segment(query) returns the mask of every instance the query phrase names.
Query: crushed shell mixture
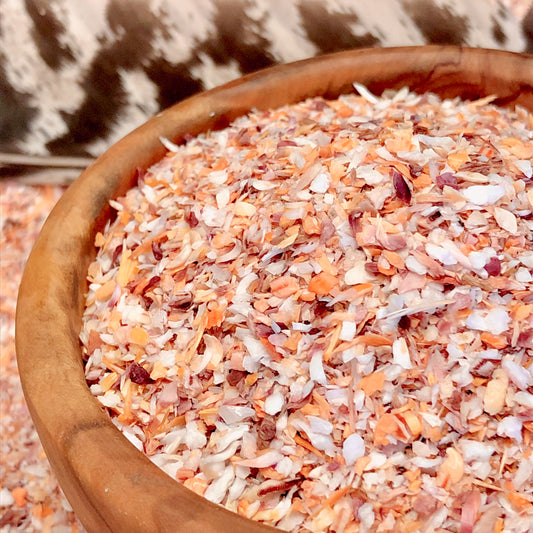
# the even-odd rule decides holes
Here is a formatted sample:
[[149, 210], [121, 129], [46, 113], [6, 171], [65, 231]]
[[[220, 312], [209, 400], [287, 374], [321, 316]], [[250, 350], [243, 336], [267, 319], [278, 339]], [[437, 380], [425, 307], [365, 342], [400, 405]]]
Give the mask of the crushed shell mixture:
[[153, 168], [138, 171], [138, 186], [111, 203], [118, 216], [96, 239], [98, 254], [88, 273], [90, 284], [81, 334], [89, 387], [127, 438], [168, 474], [202, 496], [246, 517], [292, 532], [530, 532], [533, 528], [533, 116], [524, 109], [504, 110], [491, 104], [491, 98], [470, 102], [443, 100], [432, 94], [417, 95], [405, 89], [378, 98], [356, 84], [357, 93], [330, 102], [321, 98], [240, 118], [226, 129], [188, 139], [182, 147], [161, 139], [170, 152]]

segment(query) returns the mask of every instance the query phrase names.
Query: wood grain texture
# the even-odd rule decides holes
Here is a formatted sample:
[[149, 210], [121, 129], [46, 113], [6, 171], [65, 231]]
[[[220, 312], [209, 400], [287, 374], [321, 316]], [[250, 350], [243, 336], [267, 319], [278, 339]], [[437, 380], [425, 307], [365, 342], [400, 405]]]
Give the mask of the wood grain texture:
[[407, 86], [418, 92], [430, 90], [445, 96], [479, 97], [496, 93], [499, 103], [506, 105], [519, 103], [533, 111], [533, 56], [486, 50], [436, 47], [358, 50], [272, 68], [186, 100], [166, 110], [116, 144], [89, 167], [67, 191], [52, 212], [36, 243], [27, 265], [19, 293], [16, 329], [17, 356], [25, 396], [47, 455], [71, 504], [88, 531], [96, 533], [178, 531], [193, 533], [268, 532], [274, 529], [247, 520], [197, 496], [166, 475], [128, 442], [113, 425], [90, 392], [85, 382], [78, 336], [84, 302], [87, 269], [95, 254], [93, 244], [95, 233], [101, 229], [110, 215], [108, 200], [122, 194], [133, 185], [135, 168], [149, 166], [164, 155], [165, 150], [159, 140], [160, 135], [179, 143], [185, 135], [222, 127], [238, 116], [254, 108], [263, 109], [297, 101], [315, 95], [335, 97], [344, 92], [351, 92], [353, 81], [361, 82], [377, 93], [388, 87], [396, 88]]

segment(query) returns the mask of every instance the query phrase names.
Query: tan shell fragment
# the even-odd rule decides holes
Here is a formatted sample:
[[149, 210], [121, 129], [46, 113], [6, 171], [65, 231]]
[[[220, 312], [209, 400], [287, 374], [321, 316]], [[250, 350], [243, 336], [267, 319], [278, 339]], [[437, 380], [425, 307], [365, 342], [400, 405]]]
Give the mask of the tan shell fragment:
[[460, 453], [453, 447], [446, 448], [447, 457], [441, 465], [439, 469], [439, 477], [445, 485], [448, 481], [454, 484], [461, 480], [464, 474], [464, 461]]
[[483, 399], [484, 411], [491, 415], [494, 415], [500, 412], [504, 408], [506, 395], [509, 383], [508, 377], [504, 370], [499, 368], [494, 371], [492, 379], [488, 382]]
[[506, 209], [495, 207], [494, 210], [494, 216], [497, 223], [501, 228], [507, 231], [512, 234], [516, 234], [518, 230], [518, 225], [517, 220], [515, 215]]

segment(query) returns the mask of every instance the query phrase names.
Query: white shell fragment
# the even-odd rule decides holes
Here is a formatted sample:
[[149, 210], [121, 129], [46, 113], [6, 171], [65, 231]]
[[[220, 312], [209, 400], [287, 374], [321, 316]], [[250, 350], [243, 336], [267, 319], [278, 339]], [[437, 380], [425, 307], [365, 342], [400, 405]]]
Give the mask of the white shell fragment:
[[452, 252], [444, 247], [436, 245], [432, 243], [426, 243], [426, 251], [429, 256], [439, 261], [445, 265], [453, 265], [457, 264], [457, 260]]
[[356, 333], [357, 325], [355, 321], [342, 321], [341, 331], [339, 337], [340, 340], [345, 341], [350, 341], [354, 339]]
[[324, 172], [320, 172], [313, 180], [310, 185], [310, 190], [317, 193], [325, 193], [328, 191], [330, 184], [330, 180], [328, 176]]
[[312, 380], [322, 385], [326, 385], [327, 381], [323, 365], [323, 353], [317, 349], [313, 354], [309, 366], [309, 373], [311, 380]]
[[369, 102], [373, 104], [375, 104], [379, 102], [379, 98], [369, 91], [364, 85], [360, 84], [361, 83], [354, 82], [353, 85], [354, 89], [364, 98]]
[[250, 418], [254, 416], [255, 412], [254, 410], [248, 407], [244, 406], [235, 406], [225, 405], [220, 407], [218, 412], [221, 417], [227, 424], [232, 425], [242, 421]]
[[533, 171], [532, 164], [531, 160], [518, 160], [514, 162], [515, 166], [527, 177], [525, 178], [532, 178], [533, 174]]
[[166, 149], [170, 152], [175, 152], [175, 153], [179, 151], [179, 146], [174, 143], [168, 139], [160, 135], [159, 139], [160, 141]]
[[372, 166], [368, 165], [364, 165], [357, 168], [357, 176], [365, 181], [369, 185], [377, 185], [385, 180], [385, 176], [381, 173], [373, 168]]
[[494, 308], [487, 312], [476, 310], [471, 313], [466, 320], [466, 325], [471, 328], [482, 331], [487, 331], [498, 335], [508, 330], [511, 319], [507, 311], [502, 308]]
[[366, 271], [363, 261], [356, 265], [346, 272], [344, 279], [345, 283], [349, 285], [355, 285], [370, 282], [374, 280], [374, 276], [373, 276]]
[[507, 358], [502, 361], [502, 367], [506, 372], [510, 380], [521, 390], [526, 390], [528, 387], [533, 386], [533, 376], [531, 370], [512, 360]]
[[508, 416], [503, 418], [498, 425], [497, 432], [500, 435], [504, 436], [509, 437], [520, 443], [522, 442], [522, 429], [523, 425], [522, 420], [515, 416]]
[[264, 407], [266, 413], [270, 415], [275, 415], [279, 413], [283, 409], [285, 402], [285, 396], [280, 392], [278, 391], [266, 397]]
[[505, 192], [501, 185], [476, 185], [465, 188], [461, 191], [466, 200], [473, 204], [480, 206], [493, 205], [501, 198], [504, 196]]
[[393, 351], [393, 363], [398, 365], [405, 369], [410, 369], [413, 367], [410, 356], [409, 350], [405, 340], [402, 336], [401, 338], [395, 340], [392, 347]]
[[354, 433], [346, 438], [343, 444], [343, 455], [347, 465], [353, 465], [357, 460], [365, 454], [365, 444], [363, 438], [358, 434]]
[[14, 503], [14, 499], [9, 489], [8, 489], [4, 487], [0, 489], [0, 508], [11, 507]]

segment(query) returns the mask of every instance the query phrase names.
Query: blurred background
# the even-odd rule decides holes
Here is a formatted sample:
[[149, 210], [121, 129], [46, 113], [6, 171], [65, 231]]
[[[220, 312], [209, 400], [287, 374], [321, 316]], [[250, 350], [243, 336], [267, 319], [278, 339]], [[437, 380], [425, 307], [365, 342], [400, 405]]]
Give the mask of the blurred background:
[[204, 89], [208, 89], [267, 66], [351, 48], [432, 44], [452, 44], [533, 53], [533, 0], [64, 0], [0, 0], [0, 281], [0, 533], [19, 531], [74, 532], [83, 530], [61, 492], [47, 462], [27, 410], [17, 374], [14, 341], [14, 322], [17, 291], [24, 264], [42, 223], [67, 186], [95, 156], [163, 108]]

